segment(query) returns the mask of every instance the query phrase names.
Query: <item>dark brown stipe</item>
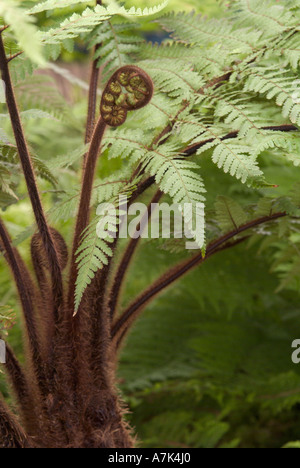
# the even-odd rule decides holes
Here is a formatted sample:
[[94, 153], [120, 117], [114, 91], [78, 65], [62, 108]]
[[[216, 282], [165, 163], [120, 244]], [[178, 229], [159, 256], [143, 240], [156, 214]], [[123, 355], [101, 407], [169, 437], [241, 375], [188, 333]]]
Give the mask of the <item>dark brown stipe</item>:
[[57, 254], [47, 221], [44, 212], [37, 187], [33, 168], [23, 130], [19, 113], [14, 94], [10, 75], [2, 36], [0, 36], [0, 67], [3, 80], [5, 84], [6, 100], [8, 109], [21, 163], [27, 186], [33, 210], [37, 224], [49, 261], [51, 271], [52, 283], [55, 294], [55, 308], [56, 320], [59, 321], [60, 308], [63, 296], [63, 292], [62, 277]]

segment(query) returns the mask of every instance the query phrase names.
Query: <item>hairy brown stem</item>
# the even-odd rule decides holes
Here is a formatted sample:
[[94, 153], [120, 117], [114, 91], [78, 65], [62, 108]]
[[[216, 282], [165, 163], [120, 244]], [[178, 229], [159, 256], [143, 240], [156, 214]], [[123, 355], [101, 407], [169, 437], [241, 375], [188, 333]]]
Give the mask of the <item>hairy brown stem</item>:
[[8, 377], [14, 393], [17, 400], [18, 406], [20, 408], [24, 425], [29, 434], [34, 433], [38, 430], [36, 423], [36, 404], [33, 400], [33, 396], [30, 392], [28, 382], [25, 374], [21, 366], [13, 352], [10, 346], [6, 342], [6, 359], [5, 370]]
[[[110, 299], [109, 302], [109, 313], [112, 322], [115, 314], [126, 273], [130, 265], [131, 261], [138, 246], [140, 240], [140, 236], [136, 235], [130, 241], [125, 251], [118, 268], [114, 278], [111, 290], [109, 294]], [[147, 211], [141, 221], [137, 227], [136, 234], [138, 234], [141, 228], [145, 223], [145, 222], [150, 220], [152, 212], [152, 205], [158, 203], [163, 195], [163, 191], [162, 193], [159, 189], [155, 194], [148, 206]]]
[[32, 302], [31, 296], [24, 282], [23, 277], [8, 236], [5, 227], [0, 219], [0, 236], [8, 263], [12, 271], [24, 314], [29, 343], [32, 353], [32, 357], [37, 379], [41, 387], [45, 390], [46, 383], [41, 355], [36, 323], [34, 315], [34, 306]]
[[[216, 138], [210, 138], [212, 139], [207, 139], [189, 146], [183, 150], [182, 154], [186, 157], [188, 157], [194, 155], [197, 151], [199, 149], [209, 143], [211, 143], [216, 140], [214, 139]], [[260, 130], [272, 131], [287, 132], [299, 131], [299, 128], [293, 125], [280, 125], [278, 126], [271, 126], [261, 127]], [[225, 141], [229, 139], [233, 139], [238, 137], [239, 133], [239, 131], [233, 131], [220, 138], [221, 141]]]
[[221, 237], [207, 246], [206, 256], [204, 258], [201, 252], [190, 259], [179, 264], [166, 273], [161, 277], [135, 300], [124, 312], [120, 318], [115, 323], [112, 330], [112, 337], [118, 344], [120, 341], [120, 337], [124, 337], [128, 329], [133, 322], [139, 315], [147, 303], [153, 299], [166, 288], [197, 266], [202, 263], [213, 254], [221, 247], [237, 235], [242, 233], [250, 229], [266, 223], [280, 218], [286, 216], [286, 213], [276, 213], [271, 215], [256, 219]]
[[77, 271], [76, 262], [76, 255], [80, 242], [80, 238], [84, 230], [88, 225], [90, 217], [90, 205], [94, 179], [96, 166], [101, 143], [107, 126], [101, 116], [94, 130], [87, 156], [86, 166], [83, 177], [79, 208], [77, 218], [73, 243], [72, 260], [70, 276], [68, 303], [72, 311], [74, 308], [74, 295]]
[[24, 432], [22, 428], [13, 415], [2, 400], [0, 398], [0, 448], [16, 448], [21, 449], [28, 448], [32, 448], [27, 436]]
[[5, 84], [6, 100], [8, 109], [21, 163], [27, 186], [29, 195], [37, 224], [49, 261], [51, 273], [53, 288], [55, 292], [56, 317], [57, 321], [59, 317], [59, 310], [62, 300], [63, 293], [62, 276], [57, 254], [51, 234], [45, 216], [37, 187], [33, 168], [22, 126], [20, 117], [15, 98], [7, 60], [2, 36], [0, 34], [0, 67], [3, 81]]

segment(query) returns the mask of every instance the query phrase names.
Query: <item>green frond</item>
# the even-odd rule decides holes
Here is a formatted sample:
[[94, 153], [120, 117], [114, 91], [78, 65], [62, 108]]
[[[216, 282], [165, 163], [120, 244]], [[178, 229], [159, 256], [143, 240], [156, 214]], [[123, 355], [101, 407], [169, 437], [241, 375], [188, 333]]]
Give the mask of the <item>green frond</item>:
[[97, 51], [94, 58], [98, 59], [98, 65], [99, 67], [104, 65], [104, 75], [103, 82], [107, 78], [108, 74], [112, 74], [116, 69], [128, 64], [135, 62], [134, 58], [139, 51], [141, 42], [145, 40], [139, 36], [135, 32], [138, 28], [138, 24], [132, 23], [119, 23], [115, 24], [112, 20], [108, 20], [97, 27], [91, 34], [90, 46], [101, 44], [101, 48]]
[[177, 103], [182, 103], [185, 101], [189, 102], [193, 100], [197, 92], [206, 83], [201, 75], [201, 74], [191, 70], [189, 65], [181, 66], [180, 68], [180, 63], [170, 61], [162, 64], [162, 62], [154, 63], [150, 60], [147, 60], [139, 62], [139, 66], [147, 72], [154, 81], [156, 92], [161, 92], [166, 94]]
[[215, 205], [216, 215], [216, 219], [221, 229], [224, 233], [236, 230], [242, 225], [247, 222], [247, 215], [241, 206], [234, 200], [230, 198], [223, 196], [218, 196]]
[[[105, 240], [96, 235], [97, 219], [90, 224], [88, 229], [84, 234], [82, 242], [77, 252], [77, 256], [76, 261], [78, 265], [78, 275], [76, 283], [75, 302], [75, 310], [77, 311], [79, 307], [85, 290], [95, 276], [97, 271], [103, 268], [103, 266], [108, 264], [108, 258], [113, 255], [113, 251], [108, 245], [113, 239], [108, 238]], [[109, 228], [113, 228], [111, 224]]]
[[94, 186], [94, 190], [96, 193], [96, 199], [98, 203], [108, 202], [109, 201], [117, 198], [120, 195], [130, 197], [136, 188], [137, 184], [141, 177], [137, 177], [130, 181], [132, 171], [126, 171], [122, 170], [117, 173], [115, 173], [109, 177], [100, 180], [95, 182]]
[[74, 13], [63, 21], [56, 27], [53, 27], [46, 31], [39, 31], [39, 40], [44, 44], [60, 44], [68, 40], [73, 39], [84, 33], [88, 33], [102, 22], [111, 18], [111, 15], [106, 8], [98, 4], [94, 9], [86, 8], [82, 14]]
[[78, 161], [82, 160], [83, 156], [87, 153], [89, 145], [82, 144], [82, 145], [77, 148], [73, 151], [71, 153], [57, 156], [53, 158], [49, 161], [48, 166], [51, 170], [60, 169], [65, 168], [63, 169], [67, 169], [78, 162]]
[[10, 71], [12, 80], [14, 85], [18, 84], [20, 82], [24, 82], [28, 77], [32, 78], [33, 73], [37, 66], [36, 64], [27, 57], [23, 55], [20, 55], [20, 56], [14, 59], [10, 64]]
[[75, 217], [78, 209], [79, 197], [79, 190], [74, 189], [69, 191], [66, 193], [62, 193], [58, 194], [58, 199], [49, 212], [49, 216], [50, 222], [54, 224], [61, 220], [65, 222]]
[[272, 124], [270, 116], [261, 110], [261, 112], [258, 112], [258, 105], [253, 102], [253, 97], [248, 95], [243, 95], [239, 89], [237, 97], [235, 90], [226, 90], [226, 88], [219, 93], [214, 94], [208, 98], [215, 108], [215, 114], [216, 118], [220, 118], [233, 129], [239, 129], [239, 137], [246, 137], [250, 139], [255, 137], [257, 138], [264, 135], [264, 131], [260, 128]]
[[86, 8], [81, 14], [75, 13], [61, 22], [57, 27], [53, 27], [46, 31], [39, 31], [38, 35], [40, 40], [44, 44], [61, 44], [74, 39], [82, 34], [86, 34], [90, 32], [100, 24], [107, 20], [111, 19], [115, 15], [119, 15], [127, 18], [134, 17], [139, 17], [153, 15], [164, 9], [166, 5], [166, 2], [163, 4], [142, 10], [133, 8], [126, 10], [124, 7], [114, 3], [106, 7], [99, 5], [93, 8]]
[[[109, 246], [114, 240], [112, 236], [116, 233], [123, 213], [121, 207], [118, 207], [120, 198], [127, 199], [132, 194], [136, 187], [137, 180], [120, 182], [118, 188], [117, 197], [112, 198], [108, 204], [100, 205], [97, 209], [96, 216], [82, 235], [82, 241], [76, 255], [76, 261], [78, 265], [78, 275], [76, 283], [75, 300], [75, 308], [78, 310], [85, 290], [95, 276], [98, 270], [102, 270], [103, 266], [108, 264], [108, 259], [113, 255], [113, 251]], [[98, 192], [99, 200], [107, 199], [108, 192], [111, 190], [108, 186], [113, 185], [102, 181], [102, 186], [98, 187]], [[115, 193], [114, 189], [110, 192]]]
[[52, 10], [69, 7], [74, 6], [78, 4], [82, 5], [83, 4], [90, 3], [90, 1], [89, 0], [83, 1], [85, 0], [46, 0], [41, 2], [36, 5], [31, 9], [27, 13], [31, 15], [47, 11]]
[[[106, 133], [104, 140], [103, 150], [108, 150], [108, 157], [111, 158], [121, 157], [125, 159], [130, 157], [135, 161], [139, 159], [144, 155], [147, 150], [147, 139], [145, 142], [145, 136], [142, 129], [132, 129], [121, 128], [117, 130], [112, 130]], [[151, 138], [148, 137], [148, 143], [151, 143]]]
[[238, 27], [258, 27], [267, 36], [275, 36], [280, 34], [293, 25], [295, 25], [295, 19], [292, 14], [283, 4], [277, 5], [270, 1], [261, 2], [260, 0], [240, 0], [236, 6], [235, 11], [235, 17], [234, 19]]
[[282, 448], [291, 449], [296, 448], [300, 448], [300, 441], [292, 441], [288, 443], [283, 446]]
[[50, 76], [38, 75], [34, 75], [23, 81], [18, 81], [15, 86], [15, 92], [21, 109], [28, 110], [30, 115], [30, 109], [37, 109], [45, 112], [57, 119], [62, 119], [65, 115], [67, 108], [67, 103], [57, 88], [54, 81]]
[[167, 31], [172, 33], [172, 37], [176, 40], [183, 41], [189, 44], [197, 44], [203, 47], [218, 44], [224, 51], [232, 53], [236, 52], [241, 53], [251, 53], [258, 42], [261, 35], [261, 31], [249, 31], [249, 29], [234, 29], [231, 23], [226, 21], [226, 19], [218, 20], [209, 20], [193, 13], [190, 14], [184, 13], [175, 14], [171, 13], [158, 20], [159, 24]]
[[153, 131], [159, 134], [161, 128], [165, 128], [174, 118], [180, 110], [182, 106], [164, 94], [157, 92], [147, 106], [129, 115], [126, 124], [129, 128], [136, 128], [140, 127], [140, 122], [143, 122], [143, 129], [147, 141], [148, 134], [150, 131], [153, 136]]
[[226, 64], [226, 54], [223, 53], [217, 48], [208, 51], [199, 46], [192, 47], [179, 43], [168, 43], [160, 45], [148, 43], [149, 44], [142, 44], [139, 48], [139, 55], [141, 59], [160, 63], [168, 61], [176, 61], [177, 67], [186, 67], [186, 65], [190, 65], [197, 71], [209, 76], [214, 77], [222, 74], [223, 68]]
[[[5, 143], [0, 143], [0, 190], [1, 208], [3, 209], [19, 200], [17, 193], [21, 172], [20, 169], [20, 164], [17, 149], [14, 145]], [[37, 176], [48, 182], [54, 187], [56, 187], [57, 181], [54, 175], [44, 162], [37, 157], [33, 156], [32, 160]]]
[[288, 118], [294, 124], [300, 125], [300, 103], [299, 80], [297, 75], [293, 75], [287, 70], [283, 70], [272, 67], [249, 67], [246, 72], [248, 76], [244, 89], [244, 91], [252, 91], [260, 94], [266, 96], [267, 100], [276, 99], [276, 104], [281, 107], [284, 118]]
[[284, 132], [264, 131], [262, 137], [257, 139], [257, 140], [253, 146], [253, 154], [257, 156], [264, 151], [272, 149], [276, 149], [285, 150], [280, 152], [285, 157], [293, 161], [297, 166], [297, 152], [299, 149], [298, 135], [296, 138], [293, 134], [285, 134]]
[[213, 152], [212, 159], [213, 161], [218, 167], [223, 169], [225, 173], [228, 173], [240, 180], [244, 183], [253, 179], [260, 179], [263, 175], [262, 171], [259, 168], [256, 158], [253, 154], [251, 146], [243, 144], [243, 141], [228, 139], [228, 140], [219, 142]]
[[[206, 192], [202, 178], [198, 172], [200, 168], [196, 163], [182, 159], [178, 153], [178, 149], [169, 143], [166, 143], [155, 150], [150, 151], [144, 155], [143, 161], [143, 165], [145, 169], [150, 175], [154, 176], [157, 184], [163, 192], [171, 197], [174, 203], [181, 206], [181, 211], [184, 216], [184, 220], [189, 230], [193, 235], [198, 246], [201, 248], [205, 245], [205, 221], [204, 204], [205, 200], [204, 193]], [[195, 231], [195, 219], [200, 223]]]
[[41, 65], [45, 64], [42, 52], [42, 48], [38, 38], [38, 30], [35, 24], [35, 19], [27, 14], [27, 12], [24, 8], [20, 7], [20, 3], [14, 0], [0, 0], [0, 15], [1, 21], [10, 26], [12, 32], [17, 41], [19, 48], [25, 52], [27, 56], [35, 63]]
[[191, 145], [207, 141], [197, 151], [198, 156], [208, 150], [214, 148], [212, 156], [213, 162], [221, 169], [245, 183], [254, 179], [261, 179], [262, 173], [258, 166], [256, 158], [255, 149], [245, 142], [244, 138], [236, 139], [235, 138], [221, 139], [225, 129], [221, 126], [216, 126], [205, 123], [202, 118], [187, 117], [183, 120], [178, 122], [178, 136], [182, 141], [189, 142]]
[[49, 168], [42, 160], [35, 156], [34, 155], [31, 159], [37, 174], [39, 177], [49, 182], [55, 189], [57, 184], [57, 180]]
[[287, 58], [293, 70], [296, 71], [300, 60], [300, 32], [295, 28], [280, 36], [277, 41], [274, 45], [270, 44], [270, 49], [266, 53], [266, 57], [271, 57], [274, 53], [280, 57]]

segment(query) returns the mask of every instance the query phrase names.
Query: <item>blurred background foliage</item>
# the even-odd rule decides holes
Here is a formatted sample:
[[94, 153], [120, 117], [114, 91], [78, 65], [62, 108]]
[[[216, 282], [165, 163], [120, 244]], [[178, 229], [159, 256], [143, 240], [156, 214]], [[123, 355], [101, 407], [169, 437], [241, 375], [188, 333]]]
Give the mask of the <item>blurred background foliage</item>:
[[[219, 254], [178, 283], [148, 307], [130, 335], [120, 359], [119, 381], [131, 411], [129, 417], [144, 447], [222, 447], [226, 448], [245, 447], [256, 448], [279, 447], [300, 438], [300, 368], [291, 361], [291, 342], [300, 337], [299, 284], [300, 262], [300, 234], [296, 226], [294, 232], [288, 234], [282, 221], [279, 235], [269, 235], [263, 244], [253, 242]], [[27, 82], [22, 77], [15, 76], [16, 92], [22, 112], [32, 108], [44, 111], [44, 115], [29, 115], [24, 124], [32, 152], [53, 169], [71, 152], [76, 162], [76, 153], [82, 154], [86, 113], [86, 85], [88, 77], [88, 57], [79, 42], [74, 52], [65, 52], [57, 70], [37, 74]], [[261, 195], [276, 193], [286, 195], [299, 179], [300, 170], [282, 159], [272, 160], [266, 153], [263, 163], [265, 175], [279, 188], [251, 191], [216, 168], [204, 154], [202, 165], [207, 185], [209, 209], [213, 212], [216, 195], [231, 196], [242, 205], [256, 203]], [[162, 247], [144, 239], [137, 254], [126, 285], [125, 300], [129, 301], [164, 270], [169, 263], [177, 261], [181, 254], [171, 254]], [[24, 185], [19, 180], [16, 168], [15, 194], [8, 193], [5, 201], [1, 200], [7, 225], [23, 255], [29, 263], [29, 236], [32, 231], [33, 219]], [[68, 193], [79, 185], [78, 162], [57, 170], [59, 188], [40, 170], [39, 182], [49, 214], [70, 244], [73, 220], [69, 213], [59, 219], [55, 218], [55, 204], [64, 202], [61, 193]], [[196, 10], [206, 15], [221, 16], [220, 2], [213, 0], [170, 0], [168, 8], [178, 10]], [[3, 260], [0, 263], [0, 306], [8, 305], [17, 312], [18, 308], [14, 287]], [[19, 321], [9, 332], [9, 338], [19, 357], [23, 359], [21, 340], [22, 328]], [[98, 173], [108, 175], [122, 167], [119, 159], [109, 161], [103, 156]], [[149, 40], [161, 40], [147, 20], [141, 30]], [[151, 0], [129, 0], [125, 5], [152, 6]], [[39, 27], [48, 23], [47, 15], [39, 15]], [[11, 132], [8, 120], [2, 126], [9, 137]], [[0, 375], [0, 389], [6, 393], [4, 381]], [[74, 211], [77, 198], [74, 191]], [[280, 255], [287, 260], [278, 262]], [[15, 204], [15, 195], [20, 200]]]

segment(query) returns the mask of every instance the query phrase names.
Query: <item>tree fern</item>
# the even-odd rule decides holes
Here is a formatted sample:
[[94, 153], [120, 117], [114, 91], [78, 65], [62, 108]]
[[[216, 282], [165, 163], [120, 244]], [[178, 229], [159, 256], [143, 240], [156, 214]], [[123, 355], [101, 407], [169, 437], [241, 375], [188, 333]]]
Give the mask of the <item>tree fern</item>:
[[279, 34], [285, 31], [289, 25], [296, 24], [295, 20], [291, 12], [282, 5], [274, 5], [272, 1], [262, 3], [258, 0], [251, 1], [245, 0], [240, 0], [235, 10], [236, 15], [236, 24], [241, 27], [253, 27], [254, 23], [266, 36]]
[[168, 61], [176, 61], [178, 65], [182, 61], [182, 66], [185, 67], [187, 63], [194, 67], [197, 71], [209, 76], [215, 77], [222, 74], [224, 63], [224, 54], [216, 48], [213, 54], [209, 53], [199, 46], [190, 47], [181, 43], [174, 43], [166, 42], [161, 45], [148, 43], [142, 44], [139, 48], [139, 56], [143, 59], [155, 62]]
[[247, 215], [240, 205], [235, 201], [227, 197], [219, 196], [215, 204], [216, 212], [216, 219], [219, 225], [223, 232], [227, 232], [229, 231], [236, 230], [242, 225], [246, 223], [247, 219]]
[[24, 8], [20, 7], [20, 4], [14, 0], [8, 2], [4, 0], [0, 0], [0, 17], [2, 17], [2, 23], [10, 25], [20, 47], [25, 51], [27, 56], [33, 61], [41, 65], [45, 63], [42, 52], [42, 48], [41, 45], [37, 39], [38, 31], [35, 25], [35, 21], [33, 17], [29, 16]]
[[248, 73], [249, 77], [245, 85], [245, 91], [253, 91], [265, 95], [267, 99], [272, 99], [276, 98], [276, 104], [282, 108], [282, 113], [285, 118], [289, 118], [291, 122], [300, 125], [300, 106], [297, 99], [299, 91], [299, 85], [296, 75], [292, 76], [286, 71], [279, 70], [273, 67], [269, 68], [263, 68], [255, 67], [252, 69], [248, 69]]
[[[201, 226], [195, 234], [196, 240], [200, 247], [203, 247], [205, 239], [204, 230], [205, 223], [204, 220], [204, 196], [205, 190], [202, 178], [195, 170], [200, 170], [196, 163], [182, 159], [177, 147], [169, 144], [165, 144], [156, 149], [149, 151], [144, 144], [139, 143], [138, 138], [142, 138], [142, 133], [139, 131], [129, 132], [119, 131], [117, 135], [106, 138], [106, 145], [109, 145], [109, 154], [115, 156], [130, 157], [132, 161], [142, 161], [143, 166], [148, 173], [154, 177], [161, 190], [165, 193], [171, 196], [174, 202], [179, 205], [190, 204], [192, 208], [192, 213], [186, 212], [186, 221], [189, 229], [193, 232], [193, 221], [195, 221], [195, 214], [201, 222]], [[124, 142], [127, 143], [125, 147]]]
[[[134, 23], [115, 23], [111, 20], [108, 20], [98, 26], [91, 34], [90, 46], [93, 46], [97, 44], [102, 44], [100, 49], [95, 52], [95, 58], [98, 62], [98, 66], [104, 66], [104, 82], [108, 75], [108, 74], [123, 66], [133, 62], [135, 54], [136, 56], [140, 49], [140, 44], [144, 41], [138, 34], [134, 34], [138, 27], [138, 25]], [[130, 30], [130, 36], [128, 33]]]
[[258, 43], [261, 33], [256, 31], [252, 32], [246, 29], [234, 30], [233, 26], [227, 21], [209, 20], [193, 13], [191, 14], [180, 13], [178, 14], [170, 13], [158, 21], [167, 31], [172, 33], [172, 37], [176, 40], [182, 40], [189, 44], [198, 44], [202, 46], [211, 46], [217, 43], [225, 50], [239, 53], [249, 53], [253, 50], [254, 45]]
[[81, 4], [79, 5], [85, 4], [91, 2], [88, 0], [84, 1], [80, 0], [48, 0], [40, 2], [36, 5], [30, 10], [27, 13], [32, 15], [46, 11], [75, 6], [77, 4]]
[[166, 3], [150, 8], [145, 8], [144, 10], [132, 8], [128, 10], [115, 4], [106, 7], [98, 5], [92, 9], [87, 7], [81, 14], [73, 13], [71, 16], [67, 18], [56, 27], [51, 28], [47, 31], [43, 32], [39, 32], [39, 38], [43, 44], [60, 44], [65, 41], [75, 38], [82, 34], [85, 34], [89, 32], [98, 25], [103, 22], [110, 19], [114, 15], [121, 15], [127, 17], [136, 17], [152, 15], [157, 13], [166, 7]]

